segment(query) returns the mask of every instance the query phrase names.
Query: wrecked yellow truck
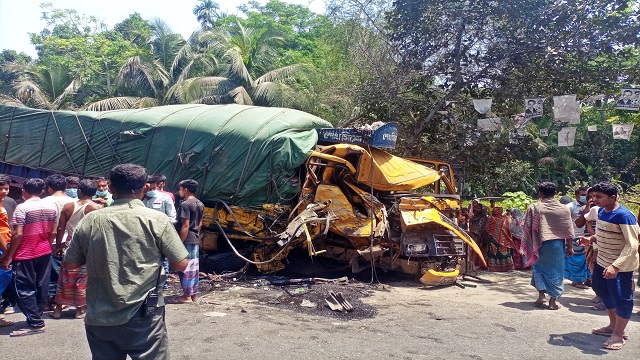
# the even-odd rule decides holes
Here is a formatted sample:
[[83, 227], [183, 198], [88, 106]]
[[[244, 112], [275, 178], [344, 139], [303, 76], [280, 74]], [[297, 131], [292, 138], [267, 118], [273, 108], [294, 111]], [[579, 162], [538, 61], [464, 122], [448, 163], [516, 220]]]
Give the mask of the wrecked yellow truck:
[[107, 176], [110, 168], [119, 163], [131, 162], [145, 166], [149, 173], [162, 173], [168, 177], [166, 190], [176, 190], [178, 181], [189, 178], [200, 182], [198, 196], [206, 205], [201, 236], [202, 268], [217, 272], [234, 270], [249, 262], [264, 274], [283, 270], [291, 249], [304, 249], [310, 257], [323, 256], [349, 263], [354, 272], [373, 266], [420, 276], [422, 283], [429, 285], [451, 283], [458, 278], [462, 261], [470, 250], [483, 257], [475, 242], [457, 224], [460, 202], [453, 185], [453, 173], [448, 164], [429, 160], [399, 158], [386, 151], [394, 147], [397, 136], [397, 126], [392, 123], [369, 129], [333, 129], [331, 124], [315, 116], [296, 110], [238, 105], [214, 105], [190, 104], [139, 109], [96, 112], [49, 111], [0, 105], [0, 172], [11, 175], [18, 186], [25, 177], [41, 177], [53, 172], [84, 177]]

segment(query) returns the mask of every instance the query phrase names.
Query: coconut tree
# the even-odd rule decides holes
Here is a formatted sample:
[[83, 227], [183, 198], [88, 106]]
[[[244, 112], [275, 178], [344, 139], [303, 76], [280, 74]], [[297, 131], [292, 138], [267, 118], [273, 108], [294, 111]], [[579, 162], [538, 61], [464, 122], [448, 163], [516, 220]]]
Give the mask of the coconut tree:
[[218, 3], [214, 1], [210, 0], [201, 0], [199, 4], [195, 6], [193, 10], [193, 14], [196, 15], [198, 21], [201, 25], [202, 30], [209, 30], [213, 28], [217, 19], [226, 16], [219, 12], [220, 8]]
[[252, 105], [305, 108], [306, 93], [298, 85], [298, 76], [309, 67], [303, 64], [298, 64], [272, 69], [272, 65], [278, 55], [275, 46], [284, 41], [281, 36], [266, 31], [243, 27], [239, 22], [232, 27], [207, 31], [195, 31], [187, 41], [175, 41], [173, 34], [164, 24], [157, 24], [152, 38], [153, 58], [130, 57], [120, 70], [116, 83], [118, 96], [99, 101], [88, 105], [87, 110], [103, 110], [154, 106], [163, 104], [190, 103], [220, 104], [233, 103]]
[[128, 59], [120, 69], [116, 81], [116, 96], [92, 103], [87, 106], [87, 110], [100, 111], [127, 108], [138, 108], [156, 106], [165, 103], [165, 96], [173, 81], [175, 71], [173, 67], [176, 56], [187, 44], [179, 34], [174, 33], [166, 23], [158, 19], [153, 22], [153, 29], [150, 41], [152, 54], [145, 58], [135, 56]]
[[245, 27], [237, 21], [233, 26], [204, 33], [214, 50], [220, 54], [221, 62], [216, 68], [213, 76], [194, 76], [177, 83], [170, 91], [170, 95], [176, 102], [187, 103], [199, 102], [208, 103], [221, 103], [232, 102], [242, 104], [269, 106], [296, 107], [305, 108], [301, 105], [307, 94], [298, 85], [298, 78], [310, 67], [305, 64], [295, 64], [274, 69], [272, 65], [278, 56], [275, 46], [284, 41], [283, 37], [265, 30]]
[[16, 76], [16, 80], [13, 84], [14, 96], [3, 96], [0, 100], [3, 103], [13, 105], [19, 105], [42, 109], [55, 110], [72, 107], [72, 96], [78, 90], [79, 82], [71, 77], [68, 72], [60, 67], [54, 66], [47, 66], [33, 62], [29, 64], [12, 63], [5, 65], [4, 70], [8, 72], [12, 73]]

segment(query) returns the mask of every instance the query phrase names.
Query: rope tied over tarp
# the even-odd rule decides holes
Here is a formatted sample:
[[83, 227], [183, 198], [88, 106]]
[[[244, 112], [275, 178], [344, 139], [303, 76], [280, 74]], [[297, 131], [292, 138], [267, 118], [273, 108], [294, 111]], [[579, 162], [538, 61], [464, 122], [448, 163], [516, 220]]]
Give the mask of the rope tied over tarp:
[[58, 124], [53, 110], [50, 110], [51, 114], [56, 128], [59, 136], [60, 141], [63, 147], [65, 154], [67, 157], [73, 169], [74, 173], [78, 173], [78, 171], [74, 163], [70, 153], [64, 140], [64, 138], [61, 132]]

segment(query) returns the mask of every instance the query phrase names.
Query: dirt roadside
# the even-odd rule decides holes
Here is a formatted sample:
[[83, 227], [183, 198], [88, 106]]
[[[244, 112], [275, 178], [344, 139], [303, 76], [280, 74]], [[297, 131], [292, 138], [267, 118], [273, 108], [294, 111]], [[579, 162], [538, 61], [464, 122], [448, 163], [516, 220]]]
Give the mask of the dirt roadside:
[[[388, 358], [393, 359], [546, 359], [552, 357], [567, 359], [582, 359], [605, 355], [607, 359], [628, 359], [640, 357], [640, 315], [634, 315], [628, 329], [631, 337], [624, 349], [615, 353], [602, 350], [601, 345], [606, 338], [590, 334], [591, 328], [606, 324], [605, 312], [590, 310], [592, 291], [566, 286], [558, 311], [538, 309], [531, 304], [536, 294], [529, 284], [529, 273], [515, 272], [508, 274], [486, 274], [482, 277], [493, 282], [463, 289], [456, 287], [424, 289], [411, 280], [393, 280], [384, 285], [350, 281], [349, 285], [272, 286], [263, 280], [212, 284], [212, 292], [204, 296], [199, 304], [167, 306], [167, 319], [172, 359], [323, 359], [327, 358], [344, 359]], [[71, 319], [72, 311], [62, 320], [48, 320], [46, 334], [21, 338], [8, 338], [9, 331], [24, 325], [22, 314], [7, 315], [8, 319], [19, 322], [14, 327], [0, 328], [0, 348], [5, 358], [49, 359], [53, 355], [61, 359], [86, 359], [90, 357], [81, 321]], [[330, 311], [320, 301], [330, 290], [340, 290], [355, 307], [354, 313], [341, 315]]]

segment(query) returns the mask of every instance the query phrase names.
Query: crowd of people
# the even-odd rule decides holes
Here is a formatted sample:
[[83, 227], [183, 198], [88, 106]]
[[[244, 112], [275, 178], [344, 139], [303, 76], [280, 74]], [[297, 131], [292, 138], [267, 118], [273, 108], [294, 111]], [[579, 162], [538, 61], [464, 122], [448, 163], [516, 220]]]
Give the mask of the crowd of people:
[[[484, 253], [488, 271], [508, 271], [532, 267], [531, 285], [539, 292], [533, 306], [554, 310], [558, 309], [557, 299], [564, 293], [564, 279], [570, 280], [572, 286], [583, 289], [592, 288], [595, 293], [593, 309], [605, 309], [610, 320], [607, 326], [592, 329], [592, 333], [609, 337], [603, 344], [606, 349], [617, 350], [622, 348], [627, 338], [625, 330], [633, 311], [634, 271], [639, 268], [639, 238], [640, 230], [637, 217], [619, 202], [618, 187], [609, 183], [599, 183], [589, 188], [581, 186], [575, 190], [575, 200], [565, 196], [557, 201], [557, 186], [550, 181], [538, 184], [539, 201], [529, 206], [525, 215], [518, 208], [505, 211], [492, 202], [488, 208], [475, 198], [469, 209], [463, 212], [459, 224], [466, 226]], [[484, 264], [478, 256], [473, 259], [475, 266], [483, 268]], [[549, 296], [548, 305], [545, 297]]]
[[[524, 216], [521, 210], [516, 208], [506, 210], [496, 205], [492, 199], [489, 206], [482, 204], [479, 199], [473, 199], [468, 209], [463, 209], [459, 224], [470, 233], [482, 251], [489, 271], [501, 272], [527, 268], [526, 259], [520, 252], [521, 242], [523, 235], [523, 222]], [[484, 262], [474, 254], [471, 259], [477, 268], [484, 268]]]
[[176, 303], [188, 303], [197, 300], [199, 275], [199, 238], [205, 206], [195, 197], [199, 184], [190, 178], [179, 182], [178, 201], [173, 193], [164, 190], [166, 177], [160, 174], [148, 175], [143, 167], [133, 164], [123, 164], [112, 168], [109, 178], [83, 179], [54, 174], [44, 179], [31, 178], [23, 181], [21, 198], [17, 202], [8, 196], [12, 179], [0, 173], [0, 291], [1, 297], [0, 326], [12, 326], [13, 322], [2, 317], [1, 313], [23, 312], [28, 327], [10, 332], [10, 336], [23, 336], [43, 333], [46, 329], [43, 313], [47, 309], [52, 309], [51, 317], [59, 320], [65, 307], [75, 307], [75, 319], [84, 319], [87, 337], [94, 359], [153, 358], [164, 358], [167, 353], [167, 334], [164, 322], [164, 300], [160, 288], [166, 288], [170, 266], [177, 273], [183, 292], [182, 296], [166, 301]]

